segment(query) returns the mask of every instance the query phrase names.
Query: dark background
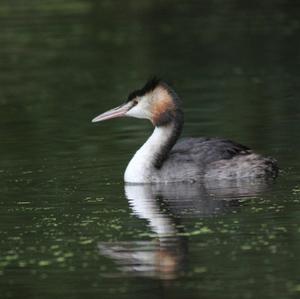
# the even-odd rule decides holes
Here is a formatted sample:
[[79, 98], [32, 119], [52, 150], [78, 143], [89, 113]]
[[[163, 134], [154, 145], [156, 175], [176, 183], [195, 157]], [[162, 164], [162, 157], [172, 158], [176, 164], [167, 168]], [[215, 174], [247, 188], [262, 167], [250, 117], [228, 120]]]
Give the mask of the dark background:
[[[300, 2], [283, 0], [247, 1], [155, 1], [134, 0], [128, 1], [51, 1], [18, 0], [0, 2], [0, 209], [1, 213], [0, 240], [0, 298], [80, 298], [87, 295], [102, 298], [151, 298], [152, 294], [177, 298], [255, 298], [292, 297], [299, 294], [299, 238], [300, 102]], [[129, 241], [150, 239], [142, 234], [151, 231], [146, 222], [134, 216], [124, 196], [123, 173], [130, 158], [151, 132], [151, 125], [144, 121], [129, 119], [111, 121], [100, 125], [91, 124], [90, 120], [100, 113], [122, 103], [131, 91], [142, 86], [147, 79], [155, 74], [171, 82], [183, 100], [185, 111], [185, 136], [222, 136], [246, 144], [259, 152], [276, 158], [282, 170], [273, 190], [246, 205], [238, 215], [232, 214], [215, 218], [189, 220], [185, 230], [192, 233], [197, 225], [209, 227], [215, 233], [190, 238], [190, 263], [185, 274], [170, 284], [153, 279], [121, 278], [113, 263], [100, 255], [97, 249], [97, 241]]]

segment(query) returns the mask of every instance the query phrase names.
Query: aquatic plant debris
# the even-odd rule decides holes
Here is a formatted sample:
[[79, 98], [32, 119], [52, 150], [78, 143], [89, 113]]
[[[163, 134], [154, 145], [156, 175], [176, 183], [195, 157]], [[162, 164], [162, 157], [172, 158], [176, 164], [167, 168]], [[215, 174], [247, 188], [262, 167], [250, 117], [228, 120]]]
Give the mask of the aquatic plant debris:
[[209, 234], [214, 232], [209, 228], [205, 226], [201, 228], [193, 231], [189, 232], [178, 233], [178, 235], [183, 236], [194, 236], [204, 234]]

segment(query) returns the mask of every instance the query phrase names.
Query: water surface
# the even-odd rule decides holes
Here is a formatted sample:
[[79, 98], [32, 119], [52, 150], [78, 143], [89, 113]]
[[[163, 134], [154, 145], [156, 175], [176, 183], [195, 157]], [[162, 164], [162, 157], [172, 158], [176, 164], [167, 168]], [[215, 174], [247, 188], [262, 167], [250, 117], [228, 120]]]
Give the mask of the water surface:
[[[108, 1], [44, 1], [40, 3], [29, 0], [0, 3], [0, 121], [1, 153], [0, 168], [0, 206], [1, 216], [0, 241], [0, 298], [174, 298], [295, 298], [300, 295], [300, 183], [300, 145], [299, 134], [300, 104], [299, 7], [295, 1], [201, 1], [131, 1], [116, 3]], [[123, 172], [131, 156], [152, 131], [151, 124], [141, 120], [121, 119], [97, 125], [89, 123], [94, 116], [124, 101], [128, 93], [143, 84], [154, 73], [172, 82], [184, 102], [186, 123], [183, 136], [221, 136], [236, 140], [278, 160], [282, 170], [276, 182], [269, 184], [227, 184], [129, 187], [123, 184]]]

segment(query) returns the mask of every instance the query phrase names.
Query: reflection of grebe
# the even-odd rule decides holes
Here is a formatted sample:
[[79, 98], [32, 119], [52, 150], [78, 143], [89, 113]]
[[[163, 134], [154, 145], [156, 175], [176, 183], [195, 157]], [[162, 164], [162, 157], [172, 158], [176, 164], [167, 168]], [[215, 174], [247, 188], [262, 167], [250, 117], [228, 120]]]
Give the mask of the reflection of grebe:
[[161, 279], [172, 279], [176, 277], [178, 272], [183, 268], [186, 251], [186, 237], [182, 236], [178, 236], [178, 230], [176, 226], [176, 220], [171, 214], [167, 214], [166, 211], [162, 211], [156, 196], [146, 185], [133, 185], [125, 187], [125, 194], [129, 202], [129, 205], [133, 212], [138, 218], [147, 220], [154, 235], [152, 241], [142, 241], [122, 242], [114, 244], [100, 242], [99, 247], [100, 253], [114, 259], [120, 266], [120, 270], [129, 274], [143, 276], [158, 277]]
[[211, 179], [236, 179], [266, 177], [276, 177], [278, 170], [275, 160], [256, 154], [247, 147], [229, 140], [217, 138], [188, 138], [177, 141], [182, 129], [183, 123], [183, 113], [180, 106], [180, 101], [177, 95], [171, 87], [161, 80], [153, 79], [146, 84], [143, 88], [130, 94], [126, 103], [118, 107], [108, 111], [94, 118], [92, 122], [96, 122], [118, 117], [125, 116], [148, 119], [152, 122], [155, 127], [154, 132], [144, 145], [138, 150], [128, 165], [125, 174], [124, 178], [126, 182], [137, 183], [191, 181], [197, 181]]
[[128, 275], [132, 275], [156, 277], [162, 279], [172, 279], [178, 276], [178, 275], [184, 267], [187, 259], [188, 239], [183, 233], [182, 218], [191, 217], [195, 217], [199, 218], [222, 213], [237, 207], [239, 198], [249, 196], [255, 196], [258, 192], [263, 190], [265, 186], [261, 185], [234, 185], [231, 183], [227, 186], [223, 185], [213, 189], [197, 184], [176, 183], [178, 184], [129, 184], [125, 186], [125, 194], [134, 215], [141, 219], [146, 219], [154, 235], [151, 241], [132, 241], [112, 243], [103, 242], [99, 243], [99, 249], [101, 254], [113, 259], [118, 265], [120, 270]]

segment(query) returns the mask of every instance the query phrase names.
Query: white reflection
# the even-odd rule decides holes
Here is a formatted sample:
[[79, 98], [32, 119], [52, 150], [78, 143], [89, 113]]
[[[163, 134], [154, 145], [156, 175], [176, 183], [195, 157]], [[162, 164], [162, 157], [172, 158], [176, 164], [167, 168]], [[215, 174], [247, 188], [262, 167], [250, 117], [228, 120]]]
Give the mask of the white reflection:
[[155, 236], [149, 241], [133, 241], [113, 243], [108, 243], [100, 242], [99, 249], [101, 254], [114, 260], [123, 273], [140, 276], [155, 277], [162, 279], [175, 279], [184, 268], [187, 258], [188, 238], [182, 235], [183, 225], [182, 221], [189, 217], [193, 217], [198, 218], [221, 214], [238, 207], [240, 198], [251, 197], [255, 196], [260, 192], [266, 189], [267, 184], [260, 182], [255, 184], [252, 182], [223, 182], [212, 186], [197, 184], [163, 184], [125, 185], [125, 194], [134, 215], [141, 219], [147, 220], [149, 227]]

